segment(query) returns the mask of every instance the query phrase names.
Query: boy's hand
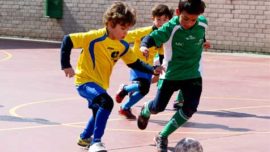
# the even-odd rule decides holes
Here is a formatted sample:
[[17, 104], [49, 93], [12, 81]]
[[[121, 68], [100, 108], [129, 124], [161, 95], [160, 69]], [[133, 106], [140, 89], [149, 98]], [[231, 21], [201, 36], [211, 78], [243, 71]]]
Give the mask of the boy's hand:
[[165, 72], [165, 68], [162, 66], [154, 66], [154, 75], [157, 76], [163, 72], [164, 70]]
[[140, 51], [144, 54], [142, 55], [146, 57], [146, 60], [148, 60], [149, 54], [149, 49], [146, 47], [142, 46], [141, 48], [140, 46]]
[[74, 70], [71, 66], [70, 68], [67, 68], [63, 69], [63, 70], [65, 74], [65, 76], [70, 78], [74, 76], [75, 74]]
[[204, 49], [206, 49], [206, 50], [210, 48], [211, 46], [211, 45], [209, 41], [205, 41], [203, 45]]
[[151, 83], [155, 83], [159, 80], [159, 76], [156, 76], [154, 75], [151, 80]]

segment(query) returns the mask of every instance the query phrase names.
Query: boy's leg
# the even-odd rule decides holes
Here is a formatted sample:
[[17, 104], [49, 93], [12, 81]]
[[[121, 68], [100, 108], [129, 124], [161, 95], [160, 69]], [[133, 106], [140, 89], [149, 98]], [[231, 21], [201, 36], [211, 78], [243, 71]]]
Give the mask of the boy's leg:
[[105, 148], [101, 143], [100, 145], [102, 136], [103, 136], [107, 121], [113, 107], [113, 101], [111, 97], [107, 94], [106, 90], [105, 90], [98, 85], [94, 83], [87, 83], [77, 87], [77, 89], [80, 95], [88, 100], [88, 107], [94, 110], [93, 116], [94, 116], [92, 120], [91, 118], [85, 130], [85, 135], [90, 136], [92, 131], [94, 136], [92, 143], [93, 144], [98, 145], [93, 147], [102, 148], [105, 150]]
[[[184, 98], [186, 99], [185, 101], [182, 109], [178, 110], [170, 120], [163, 128], [159, 135], [163, 138], [166, 138], [178, 128], [188, 121], [188, 119], [192, 117], [192, 116], [197, 110], [202, 90], [202, 79], [200, 78], [196, 79], [193, 79], [184, 81], [182, 87], [181, 87], [183, 92]], [[157, 145], [158, 150], [159, 149], [162, 148], [161, 146]], [[164, 150], [164, 146], [163, 144], [163, 148]]]
[[178, 109], [182, 108], [184, 101], [183, 95], [181, 90], [179, 90], [177, 97], [178, 98], [174, 101], [173, 106], [173, 108], [176, 110], [180, 110]]
[[115, 99], [117, 103], [121, 103], [126, 95], [131, 92], [134, 92], [139, 90], [139, 84], [137, 83], [133, 83], [129, 85], [121, 85], [119, 89], [116, 94]]
[[96, 102], [99, 106], [96, 116], [94, 130], [94, 137], [92, 143], [96, 143], [101, 142], [101, 139], [104, 133], [104, 131], [106, 127], [107, 121], [111, 112], [113, 108], [113, 99], [106, 93], [104, 93], [97, 97], [94, 101], [95, 104]]
[[121, 105], [121, 107], [119, 111], [119, 114], [123, 115], [128, 119], [136, 119], [136, 116], [132, 114], [131, 109], [132, 106], [134, 105], [148, 93], [150, 88], [150, 80], [143, 78], [138, 78], [136, 84], [138, 84], [138, 91], [136, 91], [130, 95], [129, 99]]
[[127, 119], [133, 120], [137, 118], [136, 117], [133, 113], [132, 115], [131, 108], [134, 104], [135, 104], [141, 99], [145, 96], [142, 96], [140, 92], [138, 91], [137, 91], [133, 93], [132, 94], [129, 99], [129, 100], [124, 103], [120, 106], [119, 114], [123, 116]]
[[139, 128], [143, 130], [144, 129], [146, 128], [151, 114], [156, 114], [160, 112], [164, 111], [173, 93], [177, 88], [177, 84], [175, 81], [161, 80], [158, 83], [158, 90], [154, 100], [148, 103], [147, 103], [143, 106], [139, 116], [137, 124]]
[[93, 134], [95, 123], [96, 114], [98, 109], [98, 107], [93, 104], [92, 105], [91, 107], [89, 104], [89, 108], [91, 108], [93, 113], [92, 118], [91, 116], [83, 132], [81, 133], [79, 138], [77, 144], [84, 147], [89, 146], [92, 141], [92, 137], [91, 137]]

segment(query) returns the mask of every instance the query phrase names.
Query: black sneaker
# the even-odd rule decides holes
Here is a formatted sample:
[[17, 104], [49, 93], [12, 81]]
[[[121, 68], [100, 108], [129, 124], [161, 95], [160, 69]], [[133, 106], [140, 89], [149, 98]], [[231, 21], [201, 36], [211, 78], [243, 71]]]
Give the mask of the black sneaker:
[[150, 116], [148, 117], [146, 117], [142, 115], [142, 111], [144, 110], [145, 106], [143, 106], [140, 113], [137, 121], [137, 125], [139, 129], [143, 130], [147, 127]]
[[157, 152], [167, 152], [168, 142], [168, 141], [167, 137], [162, 137], [161, 135], [157, 135], [154, 139], [155, 145], [156, 143]]

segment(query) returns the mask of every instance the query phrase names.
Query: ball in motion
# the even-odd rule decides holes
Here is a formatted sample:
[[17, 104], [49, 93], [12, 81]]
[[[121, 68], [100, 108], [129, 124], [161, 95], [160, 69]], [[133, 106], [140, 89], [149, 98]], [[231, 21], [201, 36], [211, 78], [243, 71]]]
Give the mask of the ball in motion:
[[203, 152], [203, 148], [199, 141], [195, 140], [197, 139], [189, 138], [184, 138], [180, 140], [175, 147], [175, 152]]

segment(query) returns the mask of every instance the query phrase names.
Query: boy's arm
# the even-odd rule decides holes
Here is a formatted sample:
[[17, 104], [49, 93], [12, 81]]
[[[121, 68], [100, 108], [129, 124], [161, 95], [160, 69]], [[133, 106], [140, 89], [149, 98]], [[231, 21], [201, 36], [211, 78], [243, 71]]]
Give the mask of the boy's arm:
[[138, 59], [138, 61], [137, 59], [134, 63], [128, 64], [127, 65], [127, 66], [133, 69], [143, 72], [152, 74], [157, 75], [159, 75], [160, 74], [162, 69], [158, 66], [151, 66]]
[[70, 59], [71, 49], [73, 48], [73, 44], [69, 35], [65, 35], [62, 42], [61, 47], [61, 66], [62, 70], [66, 68], [68, 68], [72, 67], [70, 63]]
[[63, 41], [61, 45], [61, 56], [60, 54], [61, 62], [61, 68], [64, 72], [67, 78], [68, 77], [72, 77], [76, 74], [75, 73], [70, 63], [70, 59], [71, 49], [73, 48], [73, 44], [71, 40], [69, 35], [65, 35]]
[[152, 48], [150, 47], [156, 46], [156, 44], [153, 38], [149, 35], [148, 35], [144, 37], [141, 43], [141, 47]]

